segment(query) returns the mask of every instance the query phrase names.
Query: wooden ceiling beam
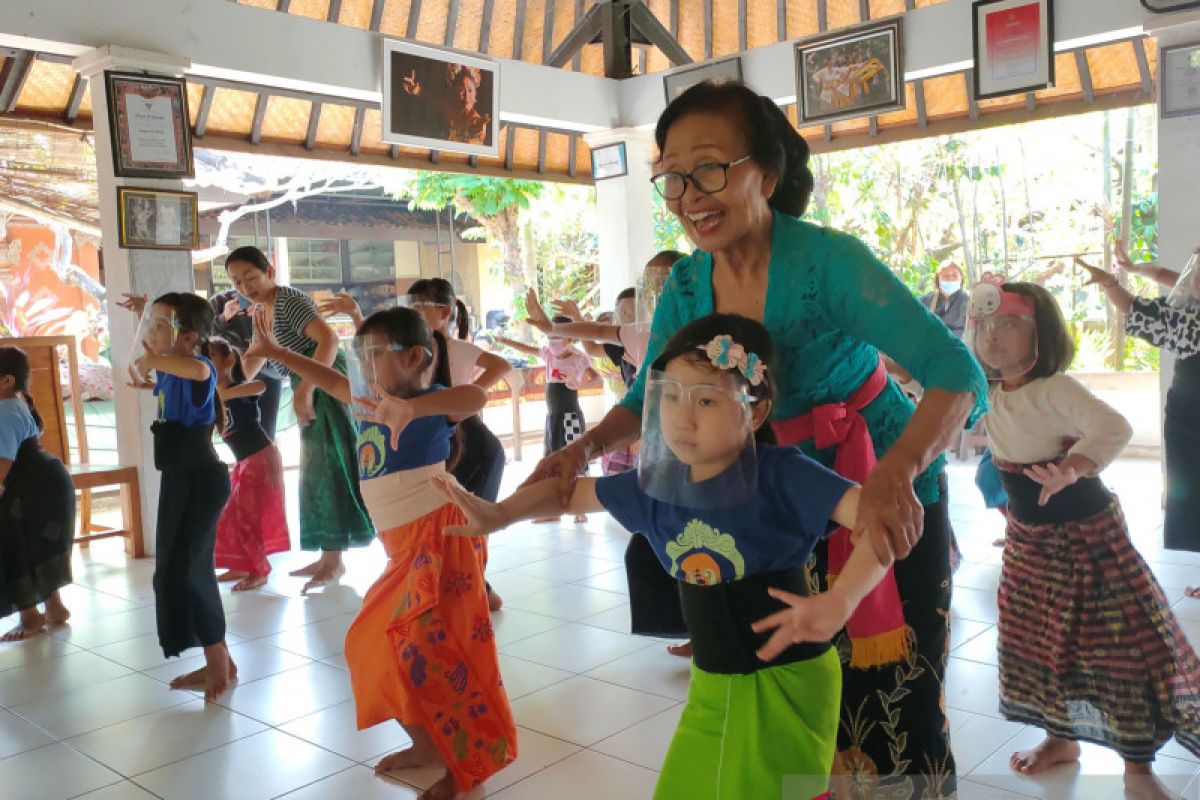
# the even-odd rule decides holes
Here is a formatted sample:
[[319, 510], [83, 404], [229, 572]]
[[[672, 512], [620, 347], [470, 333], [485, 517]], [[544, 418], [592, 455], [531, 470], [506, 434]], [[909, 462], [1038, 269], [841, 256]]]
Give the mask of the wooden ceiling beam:
[[865, 22], [869, 21], [871, 19], [870, 6], [869, 0], [859, 0], [859, 5], [860, 21]]
[[201, 99], [196, 119], [194, 130], [194, 134], [196, 138], [202, 138], [205, 136], [209, 117], [211, 110], [215, 93], [215, 87], [208, 85], [204, 85], [202, 90]]
[[421, 10], [421, 0], [412, 0], [410, 7], [408, 21], [407, 20], [406, 38], [411, 40], [416, 38], [419, 22]]
[[1084, 49], [1079, 49], [1074, 51], [1074, 55], [1082, 90], [1083, 90], [1085, 101], [1089, 103], [1093, 102], [1095, 98], [1094, 87], [1089, 64]]
[[1147, 95], [1153, 95], [1154, 89], [1153, 79], [1145, 47], [1144, 39], [1140, 37], [1132, 40], [1132, 42], [1142, 84], [1143, 92]]
[[511, 124], [507, 126], [507, 132], [505, 153], [504, 162], [504, 169], [511, 172], [513, 168], [514, 160], [515, 143], [517, 128]]
[[83, 98], [88, 86], [88, 79], [77, 73], [75, 77], [64, 113], [64, 118], [67, 123], [73, 123], [78, 115], [82, 102]]
[[[584, 0], [574, 0], [575, 4], [573, 18], [572, 31], [585, 16], [584, 7]], [[573, 71], [581, 71], [582, 67], [582, 47], [576, 53], [571, 62]]]
[[335, 23], [339, 23], [342, 0], [330, 0], [327, 16], [327, 21]]
[[973, 121], [977, 121], [980, 117], [980, 111], [977, 99], [974, 94], [974, 69], [965, 71], [962, 75], [966, 89], [966, 95], [968, 103], [968, 116]]
[[828, 31], [828, 17], [827, 0], [817, 0], [818, 28], [819, 32], [824, 32]]
[[788, 38], [787, 33], [787, 0], [776, 0], [777, 41], [784, 41]]
[[350, 151], [351, 155], [356, 157], [361, 154], [361, 144], [364, 127], [366, 110], [360, 107], [356, 110], [352, 130], [350, 145]]
[[276, 10], [283, 13], [288, 13], [290, 8], [290, 0], [277, 0]]
[[517, 0], [516, 14], [514, 26], [514, 34], [512, 56], [514, 60], [522, 60], [524, 37], [525, 20], [527, 8], [526, 0]]
[[543, 29], [541, 59], [541, 63], [547, 63], [553, 48], [553, 26], [554, 20], [555, 0], [545, 0], [545, 4], [543, 20]]
[[21, 94], [31, 71], [35, 55], [32, 51], [21, 50], [11, 57], [7, 59], [0, 74], [0, 112], [9, 113], [15, 110]]
[[479, 39], [478, 50], [481, 54], [485, 54], [489, 53], [490, 41], [491, 17], [492, 17], [494, 5], [494, 0], [484, 0], [481, 18], [480, 37]]
[[369, 26], [369, 30], [377, 32], [381, 30], [382, 19], [386, 5], [387, 0], [373, 0], [371, 16]]
[[916, 106], [918, 127], [923, 128], [928, 127], [928, 121], [926, 99], [923, 80], [917, 80], [914, 84], [914, 93]]
[[256, 145], [261, 142], [262, 130], [268, 105], [269, 95], [265, 92], [260, 92], [257, 97], [250, 134], [250, 139], [251, 143]]
[[443, 38], [443, 46], [450, 47], [453, 45], [458, 15], [459, 0], [449, 0], [447, 10], [447, 17], [445, 30], [445, 34]]
[[748, 50], [747, 11], [747, 0], [738, 0], [738, 49], [742, 52]]
[[644, 4], [639, 3], [629, 7], [629, 12], [631, 24], [640, 34], [654, 46], [664, 53], [673, 66], [677, 66], [692, 63], [692, 59], [675, 36], [671, 34]]
[[320, 118], [323, 105], [321, 101], [315, 100], [312, 102], [304, 146], [306, 150], [310, 151], [315, 149]]
[[578, 173], [578, 134], [571, 133], [569, 137], [568, 142], [568, 176], [572, 178], [576, 177]]
[[537, 165], [536, 170], [538, 174], [544, 174], [546, 167], [547, 145], [547, 133], [543, 128], [538, 131], [539, 136]]
[[713, 56], [713, 0], [703, 0], [702, 4], [702, 8], [704, 28], [704, 59], [711, 59]]

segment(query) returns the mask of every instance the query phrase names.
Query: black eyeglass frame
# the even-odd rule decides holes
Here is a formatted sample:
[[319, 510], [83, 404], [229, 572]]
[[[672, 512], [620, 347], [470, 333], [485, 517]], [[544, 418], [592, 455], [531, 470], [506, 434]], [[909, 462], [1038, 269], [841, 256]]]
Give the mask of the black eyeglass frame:
[[[723, 190], [728, 186], [728, 173], [729, 169], [751, 160], [752, 156], [748, 154], [731, 162], [711, 162], [700, 165], [688, 173], [669, 171], [656, 174], [650, 180], [656, 191], [663, 199], [670, 201], [681, 199], [686, 193], [689, 183], [705, 194], [714, 194]], [[723, 181], [720, 187], [709, 190], [702, 187], [694, 177], [696, 172], [714, 167], [722, 167]], [[674, 175], [681, 179], [683, 189], [677, 196], [672, 197], [667, 195], [660, 184], [661, 179]]]

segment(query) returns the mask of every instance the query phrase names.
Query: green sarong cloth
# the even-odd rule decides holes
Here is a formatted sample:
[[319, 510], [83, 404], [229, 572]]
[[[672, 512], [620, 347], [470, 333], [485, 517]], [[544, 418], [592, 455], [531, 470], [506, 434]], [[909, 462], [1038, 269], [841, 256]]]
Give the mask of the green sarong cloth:
[[[368, 545], [374, 537], [374, 530], [366, 511], [359, 487], [357, 464], [357, 426], [348, 407], [317, 388], [314, 394], [314, 421], [301, 429], [300, 494], [300, 542], [302, 550], [343, 551], [352, 546], [359, 547]], [[344, 357], [339, 353], [333, 366], [341, 372], [346, 372]], [[299, 386], [300, 378], [294, 374], [291, 379], [293, 391]]]
[[688, 698], [661, 771], [654, 796], [655, 800], [810, 800], [826, 793], [836, 748], [841, 689], [841, 667], [835, 649], [814, 659], [768, 668], [746, 675], [712, 674], [692, 666]]

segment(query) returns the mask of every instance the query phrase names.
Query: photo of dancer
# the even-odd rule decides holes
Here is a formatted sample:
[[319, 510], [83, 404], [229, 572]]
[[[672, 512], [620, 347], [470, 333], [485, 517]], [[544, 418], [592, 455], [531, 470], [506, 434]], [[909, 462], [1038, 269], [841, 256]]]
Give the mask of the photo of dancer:
[[798, 43], [796, 51], [801, 123], [824, 122], [902, 109], [906, 98], [902, 89], [903, 69], [899, 44], [901, 40], [898, 22], [893, 21], [830, 38]]
[[482, 60], [387, 40], [384, 53], [385, 73], [384, 81], [383, 138], [386, 142], [493, 156], [498, 152], [496, 111], [498, 88], [496, 63]]

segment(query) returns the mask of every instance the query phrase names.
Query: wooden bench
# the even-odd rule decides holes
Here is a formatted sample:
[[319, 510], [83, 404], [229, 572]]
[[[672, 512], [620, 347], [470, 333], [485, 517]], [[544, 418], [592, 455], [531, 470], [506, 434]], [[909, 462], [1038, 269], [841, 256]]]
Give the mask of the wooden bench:
[[[43, 420], [42, 446], [48, 452], [57, 457], [68, 467], [75, 489], [80, 492], [79, 527], [75, 540], [84, 549], [94, 540], [113, 537], [124, 537], [127, 555], [136, 558], [145, 557], [138, 467], [134, 465], [101, 466], [89, 464], [85, 418], [79, 385], [75, 338], [67, 336], [43, 336], [0, 339], [0, 344], [18, 346], [29, 358], [31, 370], [29, 392]], [[113, 486], [119, 487], [122, 507], [122, 528], [108, 528], [92, 521], [92, 494], [94, 490]], [[64, 394], [59, 367], [59, 348], [65, 349], [69, 367], [70, 391], [80, 464], [73, 463], [66, 420]]]

